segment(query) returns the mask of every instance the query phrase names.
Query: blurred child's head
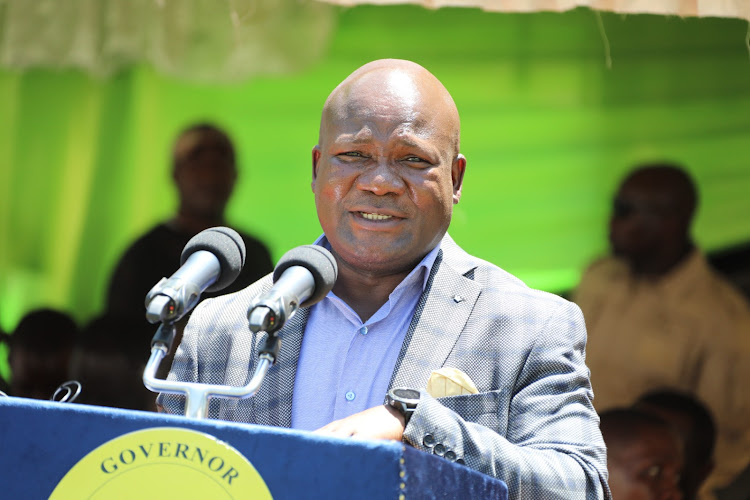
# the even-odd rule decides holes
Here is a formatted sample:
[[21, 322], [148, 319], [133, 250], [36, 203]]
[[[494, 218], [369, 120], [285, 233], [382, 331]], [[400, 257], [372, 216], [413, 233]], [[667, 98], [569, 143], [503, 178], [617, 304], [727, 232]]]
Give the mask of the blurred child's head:
[[682, 500], [682, 494], [679, 488], [679, 482], [682, 470], [682, 446], [678, 435], [667, 422], [656, 416], [638, 409], [615, 409], [601, 413], [601, 428], [607, 449], [609, 483], [613, 497], [618, 500]]

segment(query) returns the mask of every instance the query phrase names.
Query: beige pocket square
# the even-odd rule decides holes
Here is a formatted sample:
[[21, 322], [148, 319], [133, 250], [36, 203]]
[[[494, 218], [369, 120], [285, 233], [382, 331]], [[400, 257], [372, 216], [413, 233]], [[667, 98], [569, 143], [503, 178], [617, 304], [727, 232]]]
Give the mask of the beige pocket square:
[[426, 390], [431, 396], [436, 398], [466, 394], [475, 394], [479, 391], [467, 374], [455, 368], [445, 367], [432, 372], [427, 383]]

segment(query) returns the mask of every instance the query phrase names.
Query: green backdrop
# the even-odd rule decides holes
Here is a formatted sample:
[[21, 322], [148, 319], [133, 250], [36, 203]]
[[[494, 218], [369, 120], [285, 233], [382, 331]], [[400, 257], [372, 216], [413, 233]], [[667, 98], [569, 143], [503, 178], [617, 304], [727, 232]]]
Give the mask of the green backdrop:
[[175, 80], [137, 66], [104, 81], [73, 70], [0, 71], [0, 324], [9, 331], [30, 308], [47, 305], [71, 311], [82, 322], [100, 312], [109, 272], [126, 245], [150, 226], [173, 213], [176, 198], [169, 177], [169, 148], [178, 129], [195, 120], [212, 120], [229, 130], [238, 145], [241, 177], [229, 209], [230, 222], [267, 240], [276, 260], [289, 248], [311, 242], [320, 232], [309, 187], [311, 148], [316, 142], [320, 108], [331, 89], [359, 64], [381, 57], [408, 58], [423, 64], [440, 78], [453, 95], [462, 117], [462, 149], [468, 160], [463, 198], [456, 210], [450, 233], [468, 250], [515, 273], [532, 286], [555, 291], [573, 287], [587, 261], [606, 250], [605, 228], [610, 196], [622, 174], [638, 161], [665, 158], [684, 162], [700, 184], [702, 200], [694, 236], [708, 250], [750, 239], [750, 60], [744, 43], [747, 22], [727, 19], [600, 15], [611, 51], [612, 69], [606, 66], [605, 43], [594, 12], [584, 9], [566, 13], [500, 14], [468, 9], [427, 10], [412, 6], [362, 7], [339, 10], [337, 26], [325, 58], [298, 75], [255, 79], [242, 84], [208, 85]]

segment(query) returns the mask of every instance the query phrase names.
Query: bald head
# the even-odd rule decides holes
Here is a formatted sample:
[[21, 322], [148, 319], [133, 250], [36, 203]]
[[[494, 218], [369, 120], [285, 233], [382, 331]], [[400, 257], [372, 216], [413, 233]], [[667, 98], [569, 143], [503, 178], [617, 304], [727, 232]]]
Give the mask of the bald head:
[[[334, 89], [326, 101], [321, 120], [319, 141], [312, 151], [312, 183], [319, 220], [339, 264], [336, 294], [343, 293], [345, 280], [384, 280], [383, 292], [390, 292], [424, 256], [439, 244], [449, 226], [454, 206], [460, 201], [466, 160], [459, 152], [459, 119], [455, 104], [445, 87], [428, 71], [415, 63], [399, 60], [379, 60], [365, 65], [355, 71]], [[358, 313], [364, 318], [374, 311], [364, 311], [372, 305], [383, 305], [369, 296]]]
[[342, 120], [365, 113], [376, 114], [390, 107], [397, 106], [404, 110], [411, 111], [416, 124], [445, 133], [445, 146], [450, 148], [453, 156], [458, 154], [460, 146], [460, 120], [455, 104], [450, 94], [440, 81], [425, 68], [411, 61], [394, 59], [383, 59], [367, 63], [353, 72], [332, 91], [325, 103], [322, 114], [319, 141], [323, 142], [327, 127], [331, 121]]

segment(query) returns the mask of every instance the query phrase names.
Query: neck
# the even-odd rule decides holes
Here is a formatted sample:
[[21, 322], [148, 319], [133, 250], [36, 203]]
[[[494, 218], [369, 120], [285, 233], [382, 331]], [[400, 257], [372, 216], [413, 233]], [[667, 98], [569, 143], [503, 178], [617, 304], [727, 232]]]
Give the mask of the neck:
[[409, 273], [411, 270], [386, 276], [380, 275], [368, 274], [355, 270], [339, 261], [339, 274], [333, 290], [335, 294], [350, 306], [359, 316], [364, 323], [386, 303], [390, 295], [393, 291]]
[[634, 275], [649, 279], [657, 279], [666, 275], [686, 259], [694, 249], [694, 245], [689, 241], [676, 248], [668, 250], [657, 255], [651, 255], [643, 259], [631, 259], [629, 263], [631, 271]]
[[226, 225], [222, 216], [203, 216], [190, 214], [180, 211], [171, 221], [172, 224], [182, 231], [196, 234], [211, 227]]

